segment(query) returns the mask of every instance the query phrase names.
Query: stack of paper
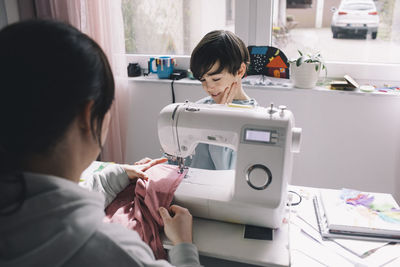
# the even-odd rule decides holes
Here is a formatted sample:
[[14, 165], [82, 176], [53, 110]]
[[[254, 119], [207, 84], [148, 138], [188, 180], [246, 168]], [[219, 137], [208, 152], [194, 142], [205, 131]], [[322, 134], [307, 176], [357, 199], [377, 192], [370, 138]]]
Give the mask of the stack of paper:
[[314, 199], [314, 205], [320, 230], [322, 237], [337, 238], [348, 238], [355, 239], [393, 242], [400, 242], [400, 210], [398, 205], [394, 199], [390, 194], [376, 193], [368, 193], [345, 189], [341, 190], [321, 189]]
[[294, 266], [359, 266], [357, 267], [382, 266], [389, 267], [400, 266], [400, 243], [387, 242], [383, 241], [372, 241], [337, 238], [322, 238], [320, 233], [313, 202], [315, 194], [319, 194], [320, 189], [316, 189], [297, 187], [292, 188], [302, 196], [302, 201], [300, 205], [292, 207], [292, 215], [290, 221], [290, 232], [292, 264]]

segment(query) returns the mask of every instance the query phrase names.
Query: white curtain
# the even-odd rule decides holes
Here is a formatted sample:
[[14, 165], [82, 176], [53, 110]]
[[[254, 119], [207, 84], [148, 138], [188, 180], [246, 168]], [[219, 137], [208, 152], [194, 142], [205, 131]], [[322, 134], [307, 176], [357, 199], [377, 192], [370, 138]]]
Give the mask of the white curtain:
[[112, 109], [112, 118], [107, 140], [103, 148], [101, 156], [101, 160], [106, 161], [112, 161], [120, 163], [125, 163], [126, 137], [126, 128], [128, 101], [127, 70], [126, 71], [127, 63], [125, 57], [125, 46], [124, 31], [121, 4], [121, 0], [35, 0], [35, 4], [38, 17], [56, 19], [66, 22], [76, 27], [96, 41], [100, 45], [107, 56], [113, 70], [116, 87], [115, 100]]

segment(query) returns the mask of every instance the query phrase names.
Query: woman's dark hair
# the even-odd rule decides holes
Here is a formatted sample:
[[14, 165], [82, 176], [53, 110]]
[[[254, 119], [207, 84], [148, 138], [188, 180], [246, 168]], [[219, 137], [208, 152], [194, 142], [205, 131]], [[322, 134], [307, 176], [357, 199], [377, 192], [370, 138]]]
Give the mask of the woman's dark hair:
[[206, 34], [194, 49], [191, 56], [190, 64], [190, 68], [195, 78], [199, 79], [210, 70], [217, 61], [220, 63], [219, 67], [215, 74], [222, 72], [223, 70], [227, 70], [229, 73], [234, 74], [240, 69], [242, 63], [245, 63], [247, 67], [250, 61], [249, 51], [241, 39], [232, 32], [223, 30], [216, 30], [218, 31], [213, 31]]
[[114, 81], [110, 66], [105, 55], [99, 46], [90, 38], [75, 28], [60, 22], [44, 20], [32, 20], [9, 25], [0, 31], [0, 119], [2, 126], [0, 133], [0, 175], [11, 173], [21, 173], [24, 162], [31, 156], [48, 153], [63, 136], [74, 119], [89, 101], [94, 102], [91, 112], [91, 128], [93, 135], [100, 145], [102, 123], [105, 115], [110, 108], [114, 97]]

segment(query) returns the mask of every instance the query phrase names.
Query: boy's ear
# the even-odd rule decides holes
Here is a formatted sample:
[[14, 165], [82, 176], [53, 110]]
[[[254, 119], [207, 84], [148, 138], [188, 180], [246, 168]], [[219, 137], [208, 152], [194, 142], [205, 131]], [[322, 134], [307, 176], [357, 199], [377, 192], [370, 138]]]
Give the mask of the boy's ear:
[[246, 71], [246, 64], [242, 62], [240, 67], [237, 73], [238, 77], [239, 76], [238, 78], [240, 79], [245, 75]]

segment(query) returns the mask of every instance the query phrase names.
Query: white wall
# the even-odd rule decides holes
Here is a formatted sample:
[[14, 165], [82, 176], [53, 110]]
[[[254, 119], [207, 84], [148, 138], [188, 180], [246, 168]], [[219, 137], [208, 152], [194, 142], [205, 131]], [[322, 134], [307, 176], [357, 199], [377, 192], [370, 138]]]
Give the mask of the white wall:
[[[292, 184], [320, 187], [337, 188], [347, 187], [361, 190], [392, 193], [400, 202], [400, 96], [356, 93], [324, 90], [286, 89], [269, 89], [258, 87], [245, 87], [246, 92], [252, 97], [256, 98], [261, 105], [268, 105], [272, 102], [277, 105], [283, 104], [293, 111], [296, 119], [296, 125], [303, 129], [302, 145], [300, 154], [295, 155], [293, 173]], [[162, 107], [171, 103], [170, 81], [157, 81], [153, 82], [143, 81], [142, 77], [140, 81], [130, 79], [130, 97], [132, 101], [128, 126], [127, 156], [128, 162], [133, 162], [145, 156], [158, 157], [162, 155], [157, 134], [157, 116]], [[205, 95], [199, 83], [193, 82], [184, 84], [178, 81], [175, 85], [176, 102], [182, 102], [186, 100], [196, 101]]]

